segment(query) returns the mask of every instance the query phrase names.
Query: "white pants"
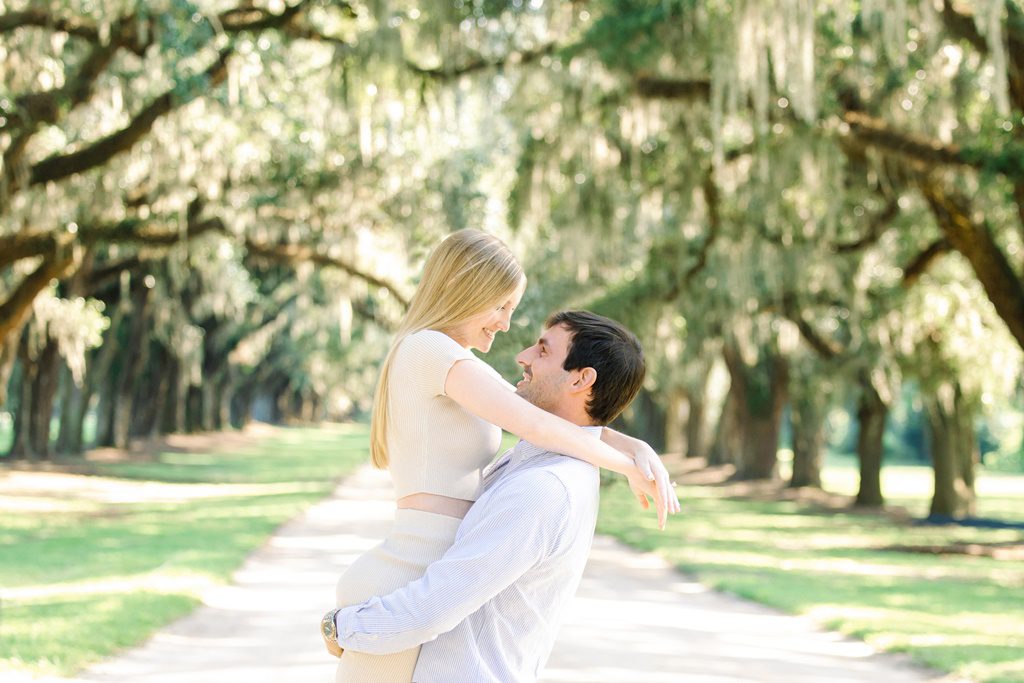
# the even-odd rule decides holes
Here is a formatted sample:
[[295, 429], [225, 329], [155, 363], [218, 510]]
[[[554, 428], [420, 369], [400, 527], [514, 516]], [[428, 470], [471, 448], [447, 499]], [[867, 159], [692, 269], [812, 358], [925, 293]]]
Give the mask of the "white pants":
[[[393, 528], [384, 541], [357, 559], [339, 579], [336, 591], [338, 607], [362, 603], [370, 597], [387, 594], [422, 576], [429, 564], [438, 559], [451, 547], [461, 520], [450, 516], [410, 509], [397, 509]], [[346, 651], [340, 659], [335, 678], [335, 683], [411, 683], [420, 647], [389, 655], [375, 655]]]

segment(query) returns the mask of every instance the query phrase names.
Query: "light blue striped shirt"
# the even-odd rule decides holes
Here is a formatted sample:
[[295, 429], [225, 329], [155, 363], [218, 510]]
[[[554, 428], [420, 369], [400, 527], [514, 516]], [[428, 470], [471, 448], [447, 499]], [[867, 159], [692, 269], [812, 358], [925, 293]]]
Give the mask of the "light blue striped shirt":
[[565, 605], [576, 592], [592, 544], [599, 499], [599, 470], [584, 461], [548, 452], [522, 441], [487, 469], [483, 492], [460, 525], [453, 546], [417, 580], [396, 591], [343, 610], [336, 617], [341, 647], [378, 655], [402, 651], [424, 642], [413, 678], [414, 683], [516, 683], [536, 680], [550, 654]]

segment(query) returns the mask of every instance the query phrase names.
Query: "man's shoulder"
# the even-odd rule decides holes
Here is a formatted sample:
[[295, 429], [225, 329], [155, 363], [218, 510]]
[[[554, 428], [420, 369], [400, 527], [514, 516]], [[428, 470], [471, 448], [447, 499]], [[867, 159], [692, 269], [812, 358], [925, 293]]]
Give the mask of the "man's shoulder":
[[569, 456], [547, 452], [534, 457], [531, 461], [511, 472], [507, 478], [507, 485], [534, 491], [539, 495], [562, 496], [571, 500], [583, 495], [591, 495], [596, 492], [600, 481], [599, 469], [586, 462]]

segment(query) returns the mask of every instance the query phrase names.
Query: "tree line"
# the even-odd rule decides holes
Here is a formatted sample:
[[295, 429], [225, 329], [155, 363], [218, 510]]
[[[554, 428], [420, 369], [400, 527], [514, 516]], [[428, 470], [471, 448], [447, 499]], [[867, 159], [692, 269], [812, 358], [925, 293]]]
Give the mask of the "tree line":
[[430, 6], [332, 1], [240, 4], [229, 9], [203, 2], [118, 0], [88, 12], [69, 0], [10, 4], [0, 17], [6, 48], [0, 106], [0, 405], [13, 415], [11, 458], [44, 458], [97, 444], [123, 447], [139, 436], [240, 426], [250, 419], [318, 418], [365, 411], [378, 359], [414, 285], [417, 263], [446, 231], [463, 227], [494, 229], [521, 255], [532, 279], [516, 341], [554, 307], [585, 305], [628, 322], [647, 340], [653, 376], [633, 415], [634, 426], [689, 454], [734, 467], [739, 478], [775, 478], [784, 416], [792, 429], [792, 486], [819, 486], [830, 412], [848, 405], [856, 422], [861, 506], [881, 506], [885, 424], [902, 385], [918, 386], [935, 474], [934, 515], [972, 514], [979, 420], [1018, 401], [1024, 326], [1024, 11], [1018, 2], [844, 3], [574, 2], [456, 2]]

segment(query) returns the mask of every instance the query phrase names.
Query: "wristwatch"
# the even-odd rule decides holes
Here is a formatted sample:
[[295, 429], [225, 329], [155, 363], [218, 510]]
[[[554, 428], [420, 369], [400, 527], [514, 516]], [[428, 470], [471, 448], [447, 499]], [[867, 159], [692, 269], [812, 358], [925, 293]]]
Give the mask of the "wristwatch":
[[321, 634], [324, 639], [328, 652], [337, 657], [341, 656], [344, 650], [338, 643], [337, 639], [338, 635], [335, 617], [342, 608], [336, 608], [327, 612], [322, 619], [321, 624]]

